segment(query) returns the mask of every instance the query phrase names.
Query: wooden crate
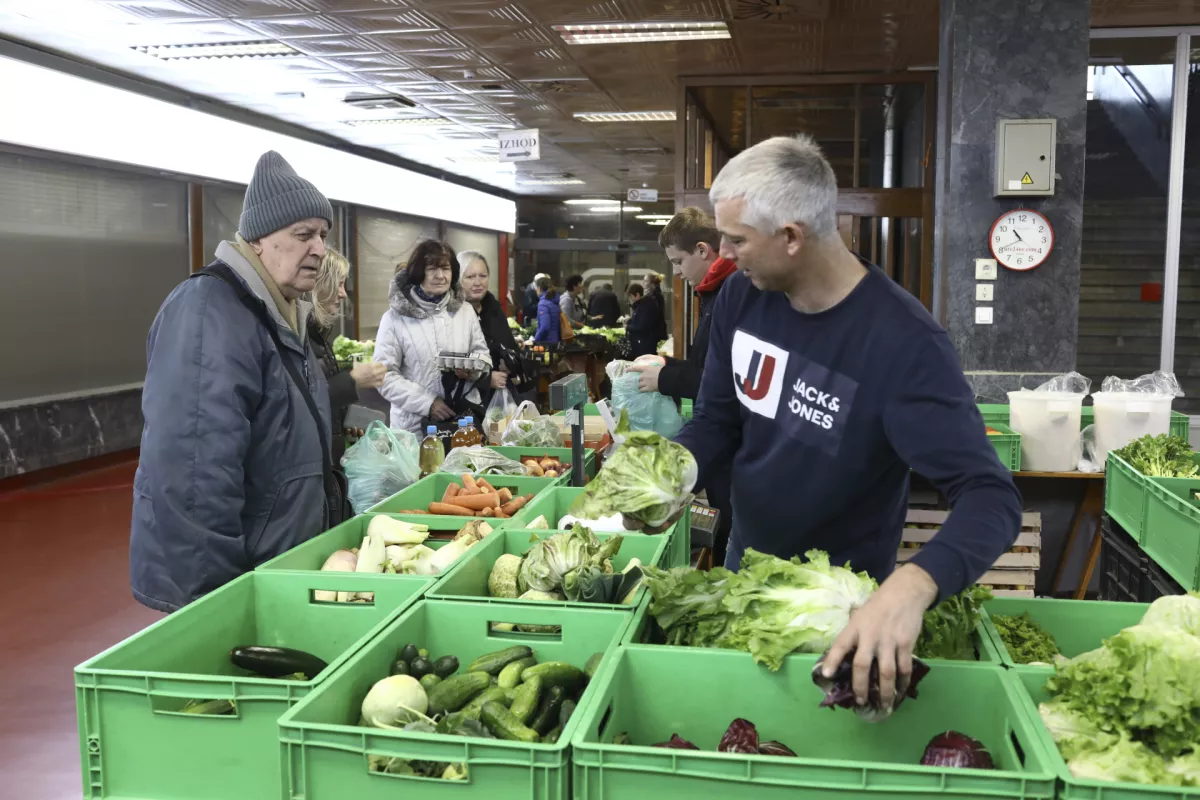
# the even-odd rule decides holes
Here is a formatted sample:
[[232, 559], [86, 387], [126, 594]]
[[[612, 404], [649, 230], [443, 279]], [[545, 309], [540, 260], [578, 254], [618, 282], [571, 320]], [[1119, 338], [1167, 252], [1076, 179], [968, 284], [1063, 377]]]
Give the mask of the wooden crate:
[[[1040, 552], [1042, 523], [1040, 513], [1025, 513], [1022, 518], [1022, 528], [1012, 547], [998, 558], [993, 567], [979, 579], [978, 583], [989, 587], [995, 596], [1022, 597], [1033, 597], [1037, 571], [1040, 567]], [[950, 512], [920, 508], [909, 508], [897, 558], [899, 564], [909, 560], [922, 546], [936, 535], [948, 517]]]

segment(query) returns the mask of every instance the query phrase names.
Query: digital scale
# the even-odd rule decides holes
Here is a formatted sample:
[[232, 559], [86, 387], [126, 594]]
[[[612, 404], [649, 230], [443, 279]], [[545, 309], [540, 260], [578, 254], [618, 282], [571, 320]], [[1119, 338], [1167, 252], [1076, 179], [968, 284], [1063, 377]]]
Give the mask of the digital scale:
[[587, 379], [583, 374], [576, 373], [563, 377], [549, 386], [550, 407], [553, 411], [567, 411], [568, 422], [571, 428], [572, 454], [572, 486], [581, 487], [586, 486], [583, 412], [589, 398]]
[[719, 510], [698, 502], [692, 502], [690, 511], [691, 543], [692, 548], [701, 547], [712, 547], [715, 541], [715, 537], [720, 521], [720, 514]]

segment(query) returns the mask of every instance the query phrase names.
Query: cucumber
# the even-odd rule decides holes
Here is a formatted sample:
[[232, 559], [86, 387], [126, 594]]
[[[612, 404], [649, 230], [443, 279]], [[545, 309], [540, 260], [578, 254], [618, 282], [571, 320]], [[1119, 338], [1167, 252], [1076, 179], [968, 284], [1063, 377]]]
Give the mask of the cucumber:
[[490, 687], [478, 695], [465, 706], [463, 710], [470, 712], [477, 712], [485, 703], [492, 702], [498, 702], [502, 704], [507, 704], [511, 702], [507, 694], [507, 690], [497, 687]]
[[309, 653], [288, 648], [249, 645], [234, 648], [229, 655], [231, 662], [236, 666], [269, 678], [279, 678], [301, 672], [309, 680], [313, 679], [329, 665], [325, 661]]
[[428, 650], [424, 648], [420, 648], [418, 651], [418, 656], [422, 658], [428, 659], [430, 658], [430, 654]]
[[532, 657], [528, 657], [509, 663], [500, 671], [497, 684], [504, 688], [515, 688], [520, 684], [523, 671], [527, 668], [536, 664], [536, 659]]
[[423, 689], [428, 693], [436, 685], [442, 681], [442, 678], [432, 672], [423, 676], [418, 680]]
[[389, 675], [393, 676], [396, 675], [409, 675], [409, 668], [408, 663], [402, 659], [397, 659], [392, 665], [389, 671]]
[[457, 658], [453, 656], [444, 656], [433, 662], [433, 673], [443, 679], [447, 678], [454, 674], [459, 669], [459, 663]]
[[512, 662], [533, 656], [532, 650], [526, 646], [514, 646], [504, 650], [498, 651], [481, 656], [470, 663], [467, 668], [468, 672], [482, 671], [492, 675], [497, 675], [507, 665]]
[[409, 663], [409, 674], [418, 679], [433, 672], [433, 663], [425, 657], [419, 656]]
[[510, 710], [496, 702], [490, 702], [483, 705], [481, 712], [481, 721], [497, 738], [529, 744], [538, 743], [540, 738], [537, 732], [520, 723]]
[[556, 727], [542, 737], [541, 742], [548, 744], [556, 744], [562, 733], [562, 727]]
[[545, 687], [560, 686], [573, 690], [585, 682], [586, 676], [584, 672], [578, 668], [565, 662], [545, 662], [526, 668], [522, 674], [522, 682], [529, 681], [531, 677], [536, 676], [541, 678]]
[[515, 695], [510, 707], [511, 714], [522, 724], [527, 723], [537, 708], [542, 689], [542, 678], [536, 676], [520, 685], [515, 691]]
[[408, 643], [399, 651], [398, 658], [408, 663], [409, 663], [418, 656], [419, 652], [417, 647], [413, 643]]
[[526, 724], [540, 734], [545, 734], [557, 725], [559, 712], [567, 696], [567, 690], [561, 686], [552, 686], [544, 692], [533, 718]]
[[589, 680], [593, 678], [603, 658], [604, 654], [603, 652], [597, 652], [590, 657], [585, 664], [584, 672]]
[[563, 728], [566, 727], [572, 715], [578, 706], [575, 701], [570, 699], [566, 699], [560, 708], [558, 716], [558, 725]]
[[432, 715], [459, 710], [472, 699], [488, 688], [490, 680], [486, 673], [478, 672], [470, 672], [443, 680], [427, 692], [428, 702], [428, 713]]

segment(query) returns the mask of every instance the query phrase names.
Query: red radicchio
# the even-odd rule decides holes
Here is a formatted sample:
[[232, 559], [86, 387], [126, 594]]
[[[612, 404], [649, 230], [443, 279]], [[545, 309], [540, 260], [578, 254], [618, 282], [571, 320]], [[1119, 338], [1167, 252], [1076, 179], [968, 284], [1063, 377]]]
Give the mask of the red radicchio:
[[784, 756], [796, 757], [796, 754], [790, 748], [778, 741], [766, 741], [759, 744], [758, 752], [763, 755]]
[[738, 718], [731, 723], [717, 746], [717, 752], [742, 753], [757, 754], [759, 750], [758, 734], [754, 725], [747, 720]]
[[674, 749], [699, 750], [699, 748], [691, 742], [681, 738], [678, 734], [673, 733], [669, 741], [653, 745], [657, 747]]
[[853, 650], [847, 654], [831, 678], [825, 678], [822, 672], [823, 655], [816, 663], [812, 672], [813, 681], [825, 693], [819, 707], [838, 707], [852, 709], [865, 720], [875, 722], [886, 718], [908, 697], [917, 698], [916, 687], [929, 671], [929, 667], [917, 657], [912, 659], [912, 671], [907, 691], [897, 695], [890, 709], [881, 708], [878, 662], [872, 662], [869, 677], [868, 702], [864, 707], [857, 706], [852, 687], [853, 659], [855, 654]]
[[927, 746], [920, 762], [921, 765], [942, 767], [988, 769], [995, 769], [994, 763], [989, 753], [982, 743], [955, 731], [948, 731], [934, 737]]

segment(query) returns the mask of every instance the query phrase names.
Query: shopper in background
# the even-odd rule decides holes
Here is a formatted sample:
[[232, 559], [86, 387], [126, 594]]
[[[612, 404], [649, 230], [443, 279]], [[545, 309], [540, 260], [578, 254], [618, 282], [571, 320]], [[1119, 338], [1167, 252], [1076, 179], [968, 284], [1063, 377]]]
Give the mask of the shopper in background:
[[[676, 214], [660, 232], [659, 239], [674, 273], [692, 287], [699, 299], [699, 318], [687, 359], [664, 358], [658, 363], [635, 364], [633, 370], [641, 373], [639, 388], [643, 391], [656, 391], [680, 401], [684, 399], [697, 400], [707, 352], [712, 314], [719, 293], [727, 278], [736, 271], [736, 263], [719, 257], [720, 236], [714, 220], [700, 208], [688, 207]], [[712, 550], [714, 564], [723, 564], [732, 522], [729, 469], [714, 470], [704, 487], [709, 503], [721, 512]]]
[[[455, 418], [456, 412], [447, 401], [445, 383], [438, 365], [438, 355], [443, 352], [479, 354], [487, 358], [490, 373], [490, 357], [478, 317], [472, 307], [464, 302], [457, 259], [450, 246], [435, 240], [426, 240], [417, 245], [405, 266], [396, 272], [389, 290], [389, 309], [382, 317], [377, 334], [374, 359], [388, 367], [379, 393], [391, 404], [390, 427], [421, 434], [429, 423], [445, 423]], [[462, 380], [476, 380], [482, 376], [460, 371], [457, 377]], [[470, 403], [479, 403], [479, 392], [473, 390], [465, 396]]]
[[535, 342], [545, 344], [556, 344], [560, 342], [561, 334], [560, 316], [561, 312], [556, 293], [549, 278], [543, 275], [537, 279], [536, 286], [539, 298], [537, 309], [537, 327], [534, 338]]
[[349, 263], [346, 258], [332, 248], [327, 247], [312, 294], [313, 312], [309, 318], [308, 333], [310, 344], [323, 369], [329, 385], [333, 435], [332, 456], [334, 464], [338, 465], [346, 448], [345, 419], [348, 408], [358, 401], [359, 389], [380, 388], [386, 371], [385, 365], [371, 361], [359, 361], [348, 367], [339, 364], [331, 346], [333, 338], [332, 329], [341, 312], [341, 303], [347, 296], [345, 285], [349, 272]]
[[583, 278], [579, 275], [572, 275], [565, 281], [565, 291], [560, 298], [560, 308], [563, 314], [572, 326], [582, 326], [586, 324], [586, 313], [583, 298]]
[[657, 352], [661, 322], [661, 313], [657, 304], [653, 299], [645, 295], [643, 287], [637, 283], [631, 283], [627, 289], [632, 314], [626, 325], [627, 338], [630, 346], [630, 357], [635, 358], [645, 355], [652, 355]]
[[620, 303], [611, 283], [607, 283], [590, 293], [588, 304], [588, 318], [591, 324], [603, 327], [616, 327], [622, 314]]
[[[846, 248], [837, 228], [838, 187], [833, 170], [811, 137], [774, 137], [743, 151], [727, 163], [710, 187], [724, 258], [735, 261], [742, 274], [731, 276], [721, 291], [712, 317], [709, 350], [694, 416], [676, 439], [696, 456], [701, 485], [714, 470], [732, 464], [734, 526], [725, 566], [736, 568], [746, 547], [788, 559], [811, 549], [827, 550], [831, 562], [868, 572], [882, 584], [852, 616], [824, 659], [826, 677], [850, 656], [857, 703], [866, 704], [872, 664], [878, 667], [880, 707], [889, 708], [910, 679], [914, 648], [926, 609], [975, 583], [1017, 538], [1023, 504], [1010, 472], [999, 462], [949, 337], [914, 296]], [[926, 477], [945, 496], [952, 511], [940, 531], [905, 564], [896, 569], [912, 471]]]
[[134, 598], [152, 608], [171, 612], [340, 522], [345, 508], [344, 490], [333, 475], [330, 452], [331, 432], [328, 384], [307, 336], [311, 306], [298, 298], [315, 288], [333, 214], [331, 204], [312, 183], [300, 177], [277, 152], [262, 155], [247, 189], [236, 239], [219, 243], [213, 263], [174, 289], [158, 312], [147, 339], [147, 369], [142, 398], [144, 421], [139, 464], [135, 478], [130, 547], [130, 575]]
[[506, 362], [506, 356], [517, 358], [519, 348], [500, 303], [489, 290], [489, 267], [485, 257], [477, 251], [465, 251], [458, 254], [464, 298], [475, 310], [478, 316], [483, 335], [491, 354], [493, 369], [484, 390], [481, 404], [486, 407], [490, 401], [492, 392], [508, 386], [509, 372]]
[[522, 306], [523, 324], [527, 326], [536, 321], [538, 314], [538, 304], [540, 299], [540, 295], [537, 289], [537, 285], [538, 281], [544, 278], [548, 280], [550, 276], [545, 273], [538, 273], [530, 284], [526, 287]]
[[668, 331], [666, 321], [667, 312], [664, 295], [661, 287], [662, 279], [657, 273], [646, 273], [644, 286], [647, 299], [651, 300], [658, 306], [658, 319], [659, 327], [656, 333], [657, 341], [664, 341], [668, 336]]

